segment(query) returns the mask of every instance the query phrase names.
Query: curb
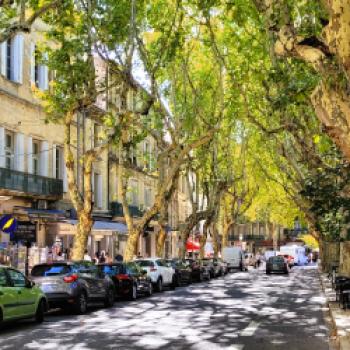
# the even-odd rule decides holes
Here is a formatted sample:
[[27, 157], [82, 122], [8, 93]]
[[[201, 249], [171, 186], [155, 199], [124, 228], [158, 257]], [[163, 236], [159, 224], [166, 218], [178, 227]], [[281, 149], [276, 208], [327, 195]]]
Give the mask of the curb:
[[[318, 273], [321, 287], [322, 291], [326, 298], [327, 312], [325, 310], [325, 320], [329, 323], [330, 329], [330, 337], [329, 335], [330, 343], [330, 349], [335, 350], [350, 350], [350, 333], [345, 328], [341, 329], [341, 321], [340, 312], [344, 313], [334, 301], [330, 300], [330, 296], [326, 289], [327, 287], [325, 284], [326, 282], [323, 277], [323, 273], [318, 268]], [[346, 316], [350, 323], [350, 312]]]

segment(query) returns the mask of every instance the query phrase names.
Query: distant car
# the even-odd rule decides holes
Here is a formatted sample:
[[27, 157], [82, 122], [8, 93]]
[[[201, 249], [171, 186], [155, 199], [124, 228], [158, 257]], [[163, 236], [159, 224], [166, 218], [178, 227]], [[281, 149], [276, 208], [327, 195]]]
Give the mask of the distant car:
[[35, 283], [29, 280], [19, 271], [15, 269], [0, 265], [0, 326], [3, 322], [28, 318], [34, 318], [36, 322], [41, 323], [44, 319], [44, 314], [47, 309], [47, 299], [45, 295], [35, 284]]
[[288, 265], [283, 256], [272, 256], [274, 257], [270, 257], [266, 263], [266, 274], [270, 274], [273, 272], [277, 272], [287, 274], [289, 273]]
[[142, 269], [139, 265], [134, 262], [123, 263], [102, 264], [98, 265], [98, 269], [103, 273], [108, 275], [114, 282], [116, 296], [121, 297], [125, 297], [129, 300], [137, 300], [138, 295], [142, 294], [150, 296], [153, 294], [153, 287], [152, 283], [151, 278], [147, 276], [147, 271]]
[[228, 266], [228, 270], [231, 271], [234, 269], [238, 269], [242, 271], [246, 270], [245, 269], [244, 260], [244, 255], [241, 247], [224, 247], [222, 250], [222, 258], [227, 262]]
[[202, 263], [206, 266], [208, 266], [210, 270], [210, 274], [211, 278], [214, 278], [221, 275], [222, 273], [221, 265], [220, 265], [218, 261], [213, 259], [214, 258], [204, 258], [203, 260], [202, 258]]
[[210, 268], [209, 266], [204, 264], [201, 260], [196, 260], [189, 258], [185, 260], [185, 264], [186, 263], [191, 267], [192, 273], [192, 280], [195, 281], [201, 282], [205, 280], [210, 280], [211, 276], [210, 272]]
[[175, 280], [176, 286], [179, 286], [184, 284], [188, 284], [192, 283], [192, 269], [186, 262], [181, 259], [167, 259], [166, 261], [175, 271]]
[[157, 292], [161, 292], [163, 290], [163, 286], [168, 286], [172, 289], [176, 289], [175, 270], [171, 267], [169, 267], [164, 259], [158, 258], [146, 258], [142, 259], [138, 259], [134, 261], [143, 269], [147, 271], [147, 275], [150, 277], [153, 284]]
[[105, 307], [109, 307], [114, 304], [115, 290], [113, 282], [109, 276], [101, 273], [93, 263], [85, 261], [75, 262], [65, 262], [59, 262], [47, 263], [35, 265], [31, 272], [31, 278], [45, 294], [49, 302], [49, 306], [53, 308], [58, 307], [67, 309], [72, 308], [77, 314], [83, 314], [87, 311], [88, 303], [93, 302], [100, 301], [104, 302]]
[[228, 272], [228, 266], [227, 262], [220, 258], [214, 258], [213, 261], [218, 263], [220, 265], [221, 271], [220, 275], [226, 275]]

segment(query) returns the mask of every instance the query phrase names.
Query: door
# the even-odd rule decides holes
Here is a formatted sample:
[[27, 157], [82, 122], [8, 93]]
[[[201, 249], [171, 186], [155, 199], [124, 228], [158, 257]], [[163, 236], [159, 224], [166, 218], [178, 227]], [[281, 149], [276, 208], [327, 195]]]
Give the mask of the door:
[[20, 272], [12, 269], [8, 269], [7, 271], [10, 278], [10, 282], [12, 286], [12, 288], [16, 291], [17, 295], [17, 300], [16, 315], [21, 316], [34, 315], [36, 310], [36, 300], [37, 292], [32, 288], [28, 286], [26, 277]]
[[0, 305], [2, 305], [3, 311], [3, 319], [6, 320], [16, 317], [17, 299], [17, 291], [12, 287], [8, 276], [4, 268], [0, 268]]

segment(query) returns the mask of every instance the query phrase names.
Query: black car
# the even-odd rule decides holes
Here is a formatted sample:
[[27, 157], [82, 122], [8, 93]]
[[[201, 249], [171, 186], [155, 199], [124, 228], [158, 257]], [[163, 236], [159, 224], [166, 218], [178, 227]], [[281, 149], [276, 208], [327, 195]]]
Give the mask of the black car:
[[188, 258], [189, 259], [185, 259], [185, 263], [186, 263], [191, 267], [192, 273], [192, 280], [195, 281], [201, 282], [205, 280], [210, 280], [211, 276], [210, 271], [210, 267], [205, 264], [200, 260], [196, 260]]
[[96, 265], [86, 261], [72, 262], [58, 261], [60, 262], [47, 263], [35, 265], [31, 271], [31, 278], [35, 283], [45, 294], [51, 308], [61, 307], [67, 309], [73, 309], [76, 313], [81, 314], [85, 313], [89, 302], [103, 301], [106, 307], [114, 305], [115, 291], [113, 282], [109, 277], [97, 269]]
[[210, 274], [211, 278], [214, 278], [222, 275], [222, 270], [221, 265], [216, 259], [212, 258], [205, 258], [201, 260], [203, 264], [204, 265], [208, 267], [210, 271]]
[[192, 270], [191, 268], [184, 260], [180, 259], [169, 259], [165, 261], [175, 270], [175, 285], [178, 286], [185, 284], [189, 284], [192, 283]]
[[147, 272], [144, 270], [137, 264], [133, 262], [124, 263], [120, 262], [121, 263], [102, 264], [98, 265], [99, 270], [106, 274], [113, 280], [117, 297], [125, 297], [129, 300], [135, 300], [141, 294], [151, 296], [153, 292], [153, 288], [151, 279], [147, 276]]
[[283, 256], [271, 256], [266, 263], [266, 274], [271, 274], [271, 272], [277, 272], [287, 274], [289, 273], [288, 265], [286, 261]]

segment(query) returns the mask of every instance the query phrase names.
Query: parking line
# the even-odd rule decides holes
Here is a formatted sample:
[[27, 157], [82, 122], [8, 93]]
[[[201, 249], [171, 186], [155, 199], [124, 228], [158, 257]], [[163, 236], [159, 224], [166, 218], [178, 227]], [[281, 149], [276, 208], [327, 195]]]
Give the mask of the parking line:
[[260, 322], [251, 321], [246, 328], [241, 331], [240, 335], [243, 336], [252, 336], [255, 332], [259, 326], [260, 324]]

